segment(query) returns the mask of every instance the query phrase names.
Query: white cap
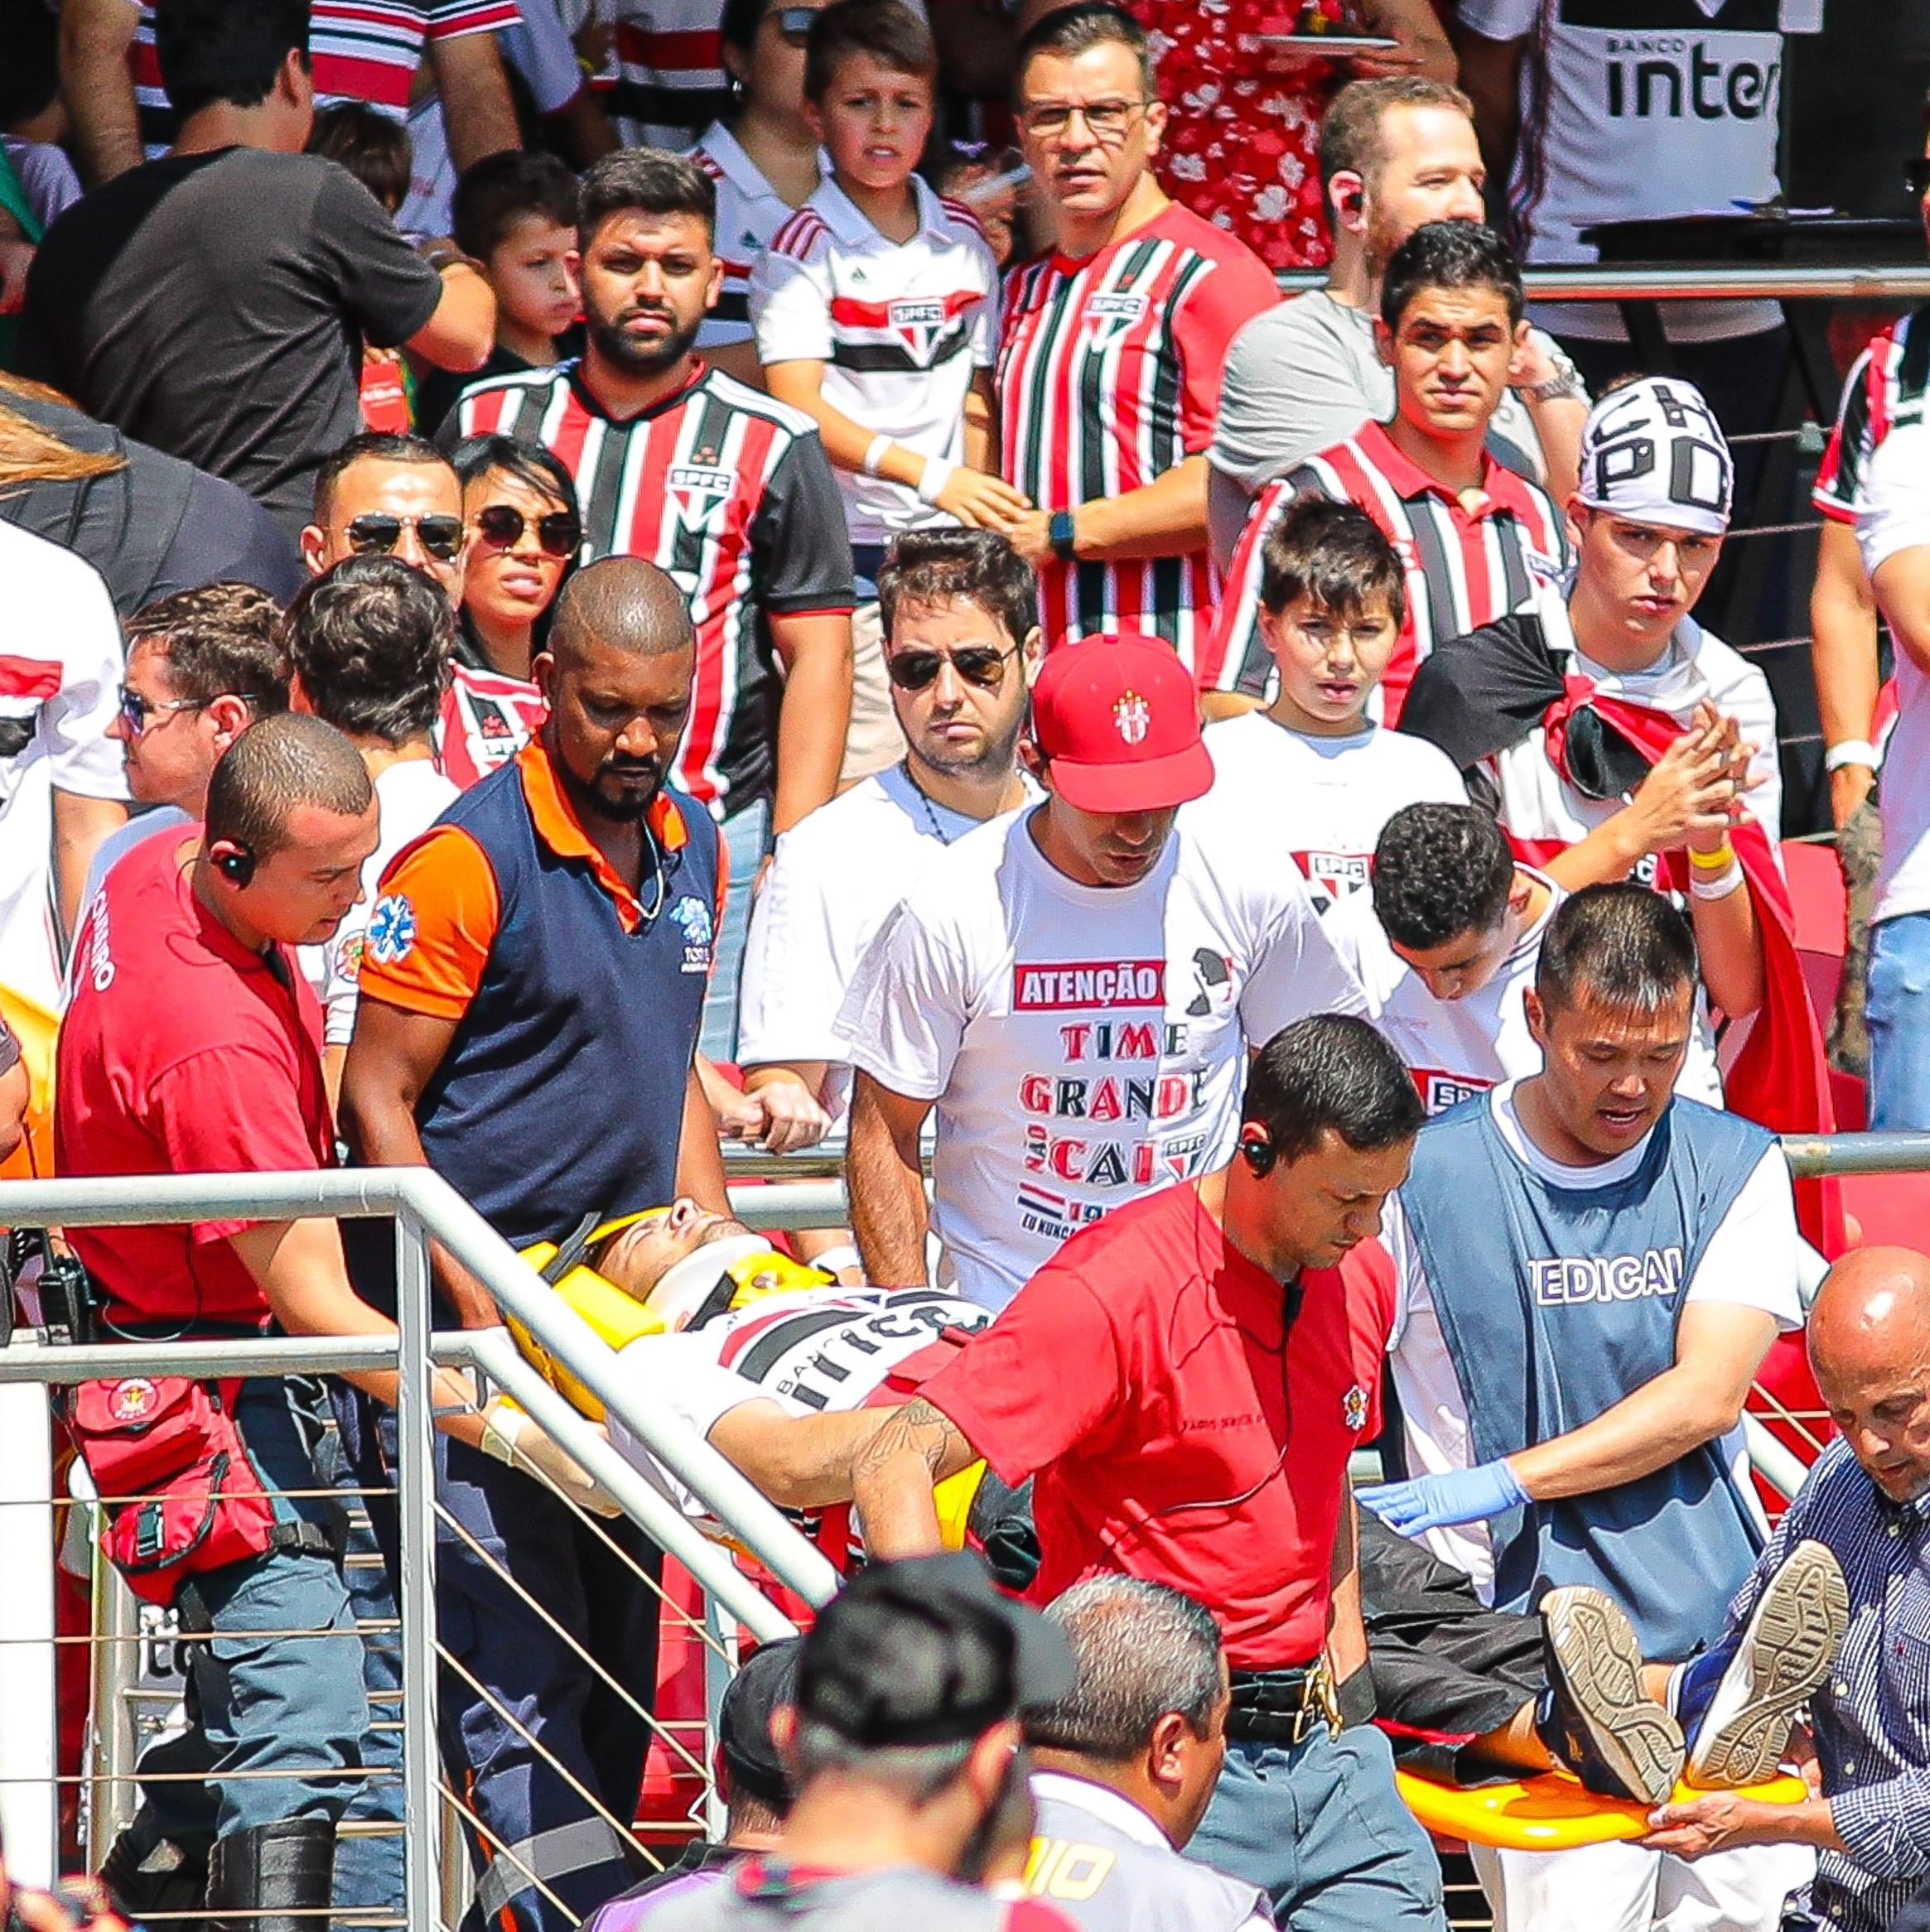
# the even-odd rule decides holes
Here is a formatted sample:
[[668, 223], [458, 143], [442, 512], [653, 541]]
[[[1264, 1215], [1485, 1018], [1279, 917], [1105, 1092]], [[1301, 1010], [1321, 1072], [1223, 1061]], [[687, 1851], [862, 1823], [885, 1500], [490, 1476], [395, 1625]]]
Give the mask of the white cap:
[[1584, 427], [1577, 503], [1640, 523], [1720, 537], [1729, 527], [1733, 508], [1734, 466], [1726, 438], [1705, 398], [1693, 385], [1673, 378], [1648, 377], [1614, 391], [1595, 403]]

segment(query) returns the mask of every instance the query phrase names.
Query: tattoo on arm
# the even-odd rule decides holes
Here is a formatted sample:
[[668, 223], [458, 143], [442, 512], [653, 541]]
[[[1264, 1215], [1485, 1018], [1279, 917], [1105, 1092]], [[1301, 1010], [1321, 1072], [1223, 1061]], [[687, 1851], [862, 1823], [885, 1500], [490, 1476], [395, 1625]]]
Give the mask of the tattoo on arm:
[[949, 1419], [923, 1398], [914, 1398], [907, 1406], [893, 1410], [852, 1458], [853, 1484], [861, 1483], [906, 1455], [914, 1455], [925, 1464], [935, 1482], [943, 1469], [962, 1467], [974, 1458], [971, 1445]]

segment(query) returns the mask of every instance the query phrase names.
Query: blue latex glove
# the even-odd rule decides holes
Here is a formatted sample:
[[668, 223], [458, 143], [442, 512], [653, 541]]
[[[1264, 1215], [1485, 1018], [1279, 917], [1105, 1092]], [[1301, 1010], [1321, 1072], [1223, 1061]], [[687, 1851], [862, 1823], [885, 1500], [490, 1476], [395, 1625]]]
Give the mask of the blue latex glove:
[[1473, 1467], [1367, 1488], [1357, 1492], [1358, 1501], [1401, 1535], [1412, 1535], [1431, 1530], [1496, 1516], [1530, 1500], [1505, 1457]]

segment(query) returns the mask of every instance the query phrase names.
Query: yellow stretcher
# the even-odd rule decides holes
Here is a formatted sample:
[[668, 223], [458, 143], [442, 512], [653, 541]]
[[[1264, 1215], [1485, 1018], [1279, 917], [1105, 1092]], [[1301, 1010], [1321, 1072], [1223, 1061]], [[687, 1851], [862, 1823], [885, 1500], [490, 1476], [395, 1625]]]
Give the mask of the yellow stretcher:
[[[1596, 1796], [1566, 1772], [1556, 1771], [1514, 1783], [1469, 1788], [1444, 1785], [1401, 1771], [1395, 1776], [1400, 1795], [1421, 1824], [1437, 1837], [1510, 1849], [1547, 1852], [1646, 1836], [1650, 1807], [1642, 1803]], [[1795, 1804], [1807, 1799], [1807, 1789], [1799, 1778], [1784, 1775], [1742, 1790], [1739, 1795], [1763, 1803]], [[1674, 1800], [1682, 1803], [1708, 1794], [1680, 1783]]]

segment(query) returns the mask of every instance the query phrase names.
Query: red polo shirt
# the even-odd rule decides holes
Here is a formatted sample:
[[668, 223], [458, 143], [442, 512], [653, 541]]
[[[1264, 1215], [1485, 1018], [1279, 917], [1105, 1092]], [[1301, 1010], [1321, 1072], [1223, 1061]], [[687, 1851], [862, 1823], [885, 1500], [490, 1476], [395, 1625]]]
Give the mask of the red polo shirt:
[[[61, 1177], [310, 1169], [333, 1164], [332, 1125], [321, 1070], [321, 1009], [289, 948], [278, 947], [281, 977], [215, 921], [193, 897], [189, 859], [200, 836], [198, 826], [180, 836], [161, 835], [138, 846], [110, 870], [76, 938], [73, 997], [59, 1032], [55, 1111], [55, 1169]], [[249, 1221], [229, 1220], [163, 1227], [74, 1230], [73, 1244], [107, 1293], [109, 1318], [123, 1321], [257, 1323], [268, 1313], [261, 1291], [225, 1239]]]
[[1291, 1339], [1285, 1336], [1282, 1286], [1238, 1252], [1185, 1183], [1137, 1200], [1075, 1236], [919, 1394], [951, 1419], [1007, 1483], [1035, 1474], [1035, 1511], [1044, 1560], [1031, 1593], [1043, 1602], [1092, 1573], [1121, 1571], [1175, 1587], [1205, 1605], [1219, 1621], [1233, 1666], [1254, 1671], [1305, 1664], [1321, 1649], [1329, 1604], [1329, 1569], [1349, 1457], [1377, 1425], [1378, 1374], [1394, 1308], [1393, 1270], [1378, 1243], [1356, 1249], [1337, 1270], [1308, 1272]]

